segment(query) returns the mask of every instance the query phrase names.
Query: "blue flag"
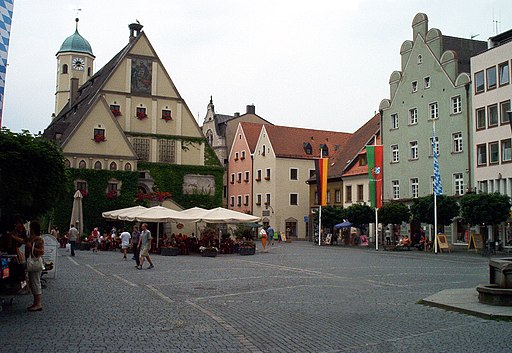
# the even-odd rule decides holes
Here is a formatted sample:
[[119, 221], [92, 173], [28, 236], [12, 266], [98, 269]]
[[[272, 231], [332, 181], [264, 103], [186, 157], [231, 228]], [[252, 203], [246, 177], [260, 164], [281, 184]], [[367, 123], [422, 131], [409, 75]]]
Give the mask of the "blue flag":
[[13, 10], [13, 0], [0, 0], [0, 126], [1, 126], [3, 111], [3, 102], [5, 82], [6, 71], [7, 65], [7, 52], [8, 50], [11, 25]]
[[439, 166], [437, 148], [435, 132], [435, 128], [433, 131], [432, 145], [433, 155], [433, 167], [434, 171], [433, 190], [435, 195], [438, 196], [443, 194], [441, 179], [440, 177]]

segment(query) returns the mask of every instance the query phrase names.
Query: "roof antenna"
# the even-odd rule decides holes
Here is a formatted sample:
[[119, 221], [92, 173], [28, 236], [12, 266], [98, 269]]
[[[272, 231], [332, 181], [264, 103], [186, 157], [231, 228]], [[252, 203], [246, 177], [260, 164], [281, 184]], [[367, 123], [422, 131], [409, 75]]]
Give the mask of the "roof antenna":
[[74, 9], [76, 13], [76, 19], [75, 17], [76, 27], [76, 31], [78, 31], [78, 24], [79, 20], [78, 15], [79, 17], [79, 12], [83, 10], [80, 8], [76, 8], [78, 9]]

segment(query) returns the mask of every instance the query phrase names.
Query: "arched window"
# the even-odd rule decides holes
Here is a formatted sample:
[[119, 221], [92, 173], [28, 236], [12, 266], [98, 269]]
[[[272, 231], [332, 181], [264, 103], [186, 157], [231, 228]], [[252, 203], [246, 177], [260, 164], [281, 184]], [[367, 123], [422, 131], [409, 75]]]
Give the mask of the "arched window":
[[62, 69], [62, 74], [67, 74], [68, 72], [68, 66], [67, 64], [63, 64]]
[[102, 168], [102, 163], [100, 161], [96, 161], [94, 165], [94, 169], [97, 170], [101, 170]]
[[117, 163], [115, 162], [111, 162], [110, 166], [110, 170], [117, 170]]
[[206, 137], [208, 142], [212, 147], [213, 144], [213, 134], [212, 130], [208, 129], [206, 133]]
[[88, 67], [87, 72], [88, 77], [92, 76], [91, 75], [91, 70], [92, 72], [91, 67]]
[[131, 171], [132, 169], [132, 167], [130, 163], [126, 163], [124, 169], [126, 171]]
[[83, 160], [82, 159], [79, 163], [79, 169], [86, 169], [87, 167], [86, 162]]
[[65, 168], [70, 168], [71, 164], [69, 160], [67, 158], [66, 160], [65, 158], [64, 163]]

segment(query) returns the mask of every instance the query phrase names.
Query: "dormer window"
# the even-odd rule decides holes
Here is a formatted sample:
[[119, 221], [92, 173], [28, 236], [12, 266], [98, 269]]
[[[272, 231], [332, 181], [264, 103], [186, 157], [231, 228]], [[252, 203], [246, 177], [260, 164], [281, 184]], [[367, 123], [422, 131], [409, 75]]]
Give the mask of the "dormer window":
[[310, 143], [306, 142], [304, 142], [303, 145], [304, 150], [307, 155], [311, 155], [312, 153], [312, 147]]
[[328, 148], [326, 144], [320, 144], [321, 156], [322, 157], [328, 157], [329, 153]]

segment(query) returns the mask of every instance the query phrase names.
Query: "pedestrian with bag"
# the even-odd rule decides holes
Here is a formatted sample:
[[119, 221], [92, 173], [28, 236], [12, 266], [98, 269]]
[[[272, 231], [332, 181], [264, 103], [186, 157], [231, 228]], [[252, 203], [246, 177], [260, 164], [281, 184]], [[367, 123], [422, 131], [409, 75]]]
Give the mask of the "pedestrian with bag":
[[44, 253], [44, 239], [40, 236], [41, 232], [40, 224], [36, 221], [32, 221], [29, 228], [30, 234], [26, 241], [25, 252], [28, 276], [28, 282], [30, 290], [33, 296], [33, 304], [27, 308], [30, 311], [42, 311], [42, 298], [41, 275], [44, 268], [44, 262], [42, 256]]
[[139, 229], [137, 225], [133, 225], [133, 229], [131, 241], [133, 251], [133, 255], [132, 259], [136, 261], [136, 267], [138, 267], [140, 262], [139, 255], [140, 257], [140, 253], [139, 242], [140, 234]]

